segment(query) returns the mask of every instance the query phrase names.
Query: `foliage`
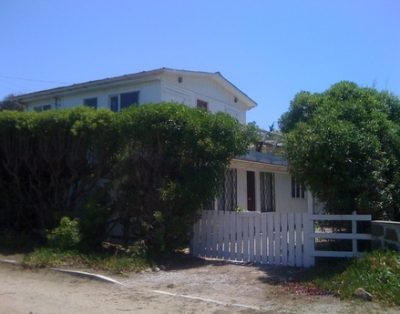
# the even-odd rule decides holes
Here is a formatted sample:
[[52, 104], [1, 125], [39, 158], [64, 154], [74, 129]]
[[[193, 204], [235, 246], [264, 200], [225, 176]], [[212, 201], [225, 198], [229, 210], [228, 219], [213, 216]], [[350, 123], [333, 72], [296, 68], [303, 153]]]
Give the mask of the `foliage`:
[[36, 268], [60, 266], [87, 267], [96, 270], [103, 270], [119, 274], [146, 269], [153, 266], [153, 262], [147, 258], [142, 256], [119, 255], [102, 253], [85, 253], [74, 250], [67, 250], [63, 251], [56, 249], [46, 247], [42, 247], [36, 249], [32, 252], [24, 256], [23, 262], [23, 266], [31, 268]]
[[81, 239], [79, 228], [79, 224], [77, 220], [72, 220], [67, 217], [62, 217], [59, 226], [55, 228], [50, 232], [48, 233], [47, 238], [49, 246], [56, 249], [65, 250], [77, 248], [80, 243]]
[[11, 94], [7, 96], [1, 101], [0, 102], [0, 111], [7, 110], [19, 111], [23, 111], [25, 107], [24, 104], [19, 101], [18, 100], [13, 94]]
[[241, 212], [245, 212], [248, 210], [246, 208], [239, 206], [238, 205], [235, 209], [235, 212], [239, 213]]
[[0, 113], [0, 195], [2, 202], [0, 221], [0, 228], [5, 226], [17, 231], [26, 230], [41, 230], [53, 228], [63, 215], [69, 215], [83, 204], [89, 195], [99, 188], [99, 181], [109, 176], [113, 162], [118, 150], [118, 139], [115, 135], [117, 126], [115, 115], [107, 110], [100, 110], [96, 111], [86, 108], [78, 108], [71, 110], [63, 110], [40, 112], [26, 112], [4, 111]]
[[289, 110], [282, 115], [279, 120], [278, 123], [280, 130], [285, 133], [293, 129], [298, 122], [307, 122], [312, 116], [314, 112], [319, 106], [321, 103], [321, 95], [317, 94], [313, 94], [303, 91], [294, 96], [296, 97], [291, 101]]
[[[170, 251], [188, 242], [191, 226], [196, 217], [196, 211], [217, 193], [225, 169], [233, 157], [245, 153], [250, 142], [256, 142], [256, 125], [245, 126], [226, 114], [220, 113], [214, 114], [172, 103], [163, 103], [130, 108], [119, 113], [114, 113], [108, 110], [94, 110], [82, 107], [69, 110], [57, 110], [41, 112], [26, 112], [4, 111], [0, 112], [0, 196], [2, 200], [0, 228], [6, 227], [19, 232], [36, 232], [43, 235], [45, 230], [53, 229], [63, 216], [79, 218], [83, 246], [95, 248], [107, 237], [106, 226], [112, 219], [123, 226], [125, 243], [144, 240], [144, 248]], [[67, 225], [53, 231], [54, 242], [62, 241], [55, 236], [61, 234]], [[61, 247], [70, 245], [57, 243], [53, 245]]]
[[373, 298], [387, 303], [400, 305], [400, 256], [398, 252], [388, 251], [382, 251], [378, 250], [369, 253], [362, 257], [352, 260], [351, 262], [338, 264], [336, 268], [329, 264], [329, 267], [318, 266], [309, 273], [309, 280], [315, 283], [320, 287], [333, 293], [343, 298], [351, 298], [356, 289], [361, 287], [373, 295]]
[[18, 232], [15, 230], [9, 228], [7, 229], [2, 229], [0, 232], [0, 249], [1, 253], [6, 254], [11, 254], [31, 251], [35, 246], [39, 245], [43, 245], [43, 239], [39, 236], [31, 233], [25, 232]]
[[145, 239], [148, 246], [153, 249], [170, 251], [187, 243], [192, 225], [196, 218], [196, 211], [217, 193], [223, 173], [231, 158], [246, 152], [250, 140], [256, 138], [253, 128], [242, 125], [228, 115], [222, 113], [212, 114], [202, 110], [192, 109], [182, 105], [164, 103], [130, 108], [121, 115], [122, 122], [121, 131], [126, 141], [114, 175], [116, 201], [113, 206], [119, 214], [124, 230], [124, 237], [127, 242], [130, 235], [137, 239]]
[[354, 83], [340, 82], [321, 94], [300, 93], [294, 99], [288, 112], [281, 117], [280, 126], [286, 133], [287, 154], [291, 173], [310, 188], [320, 200], [327, 203], [327, 209], [333, 212], [350, 213], [355, 210], [361, 213], [371, 213], [377, 218], [385, 217], [392, 219], [399, 218], [400, 160], [400, 122], [399, 118], [400, 104], [399, 98], [384, 92], [379, 92], [373, 89], [359, 87]]
[[90, 196], [81, 210], [75, 212], [75, 213], [79, 220], [79, 227], [82, 238], [80, 248], [86, 250], [93, 250], [100, 249], [102, 243], [107, 237], [107, 228], [110, 223], [112, 211], [111, 204], [111, 196], [107, 192], [110, 187], [109, 184], [103, 184], [103, 186]]

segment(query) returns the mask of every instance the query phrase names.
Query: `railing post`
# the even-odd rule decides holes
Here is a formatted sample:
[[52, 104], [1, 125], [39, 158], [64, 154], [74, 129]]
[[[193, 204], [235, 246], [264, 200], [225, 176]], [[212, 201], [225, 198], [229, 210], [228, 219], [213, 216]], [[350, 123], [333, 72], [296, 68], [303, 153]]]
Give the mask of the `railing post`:
[[310, 190], [308, 190], [306, 191], [307, 197], [307, 213], [310, 215], [314, 214], [314, 210], [313, 206], [314, 202], [313, 196]]
[[[352, 237], [353, 235], [352, 244], [352, 248], [353, 256], [357, 256], [358, 254], [358, 245], [357, 240], [355, 235], [357, 234], [357, 221], [358, 220], [354, 219], [352, 221]], [[351, 213], [355, 216], [357, 215], [356, 211], [354, 211]]]
[[313, 233], [314, 233], [314, 222], [312, 218], [312, 214], [308, 213], [304, 213], [303, 215], [303, 219], [304, 245], [304, 253], [303, 257], [304, 261], [304, 267], [310, 267], [315, 265], [315, 260], [314, 251], [315, 249]]

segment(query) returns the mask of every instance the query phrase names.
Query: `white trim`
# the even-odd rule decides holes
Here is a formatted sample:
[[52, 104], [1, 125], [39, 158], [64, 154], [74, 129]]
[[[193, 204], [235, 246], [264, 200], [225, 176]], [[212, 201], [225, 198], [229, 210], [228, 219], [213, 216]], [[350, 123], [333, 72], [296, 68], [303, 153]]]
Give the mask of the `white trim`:
[[[230, 167], [235, 168], [246, 169], [256, 169], [260, 171], [272, 172], [276, 173], [287, 174], [288, 170], [287, 166], [280, 165], [276, 165], [259, 162], [245, 160], [237, 159], [232, 159], [230, 165]], [[251, 168], [248, 167], [250, 166]]]

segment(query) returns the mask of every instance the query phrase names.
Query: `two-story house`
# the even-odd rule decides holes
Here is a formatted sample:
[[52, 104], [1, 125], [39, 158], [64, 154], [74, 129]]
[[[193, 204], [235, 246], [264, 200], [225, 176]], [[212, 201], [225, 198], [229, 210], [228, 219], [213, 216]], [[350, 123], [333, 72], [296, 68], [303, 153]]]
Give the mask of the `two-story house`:
[[[256, 102], [218, 72], [214, 73], [161, 68], [160, 69], [81, 83], [17, 96], [18, 100], [26, 105], [27, 110], [36, 111], [71, 108], [75, 106], [84, 105], [95, 108], [108, 108], [113, 111], [118, 111], [128, 106], [148, 103], [171, 102], [182, 103], [191, 107], [204, 109], [213, 112], [224, 112], [234, 117], [241, 123], [246, 123], [246, 112], [256, 106]], [[270, 153], [265, 153], [255, 150], [244, 156], [237, 157], [231, 161], [230, 169], [226, 173], [224, 185], [221, 194], [211, 206], [214, 210], [235, 210], [239, 208], [251, 211], [306, 212], [312, 202], [310, 194], [305, 191], [303, 187], [290, 177], [287, 163], [283, 158]]]

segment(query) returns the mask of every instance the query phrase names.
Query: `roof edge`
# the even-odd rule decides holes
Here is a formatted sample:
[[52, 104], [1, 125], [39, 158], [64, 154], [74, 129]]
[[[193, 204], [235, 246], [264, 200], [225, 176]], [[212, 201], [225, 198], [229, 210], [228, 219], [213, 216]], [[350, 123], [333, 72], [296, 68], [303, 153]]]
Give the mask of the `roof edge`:
[[14, 98], [22, 101], [26, 101], [48, 97], [53, 95], [55, 96], [72, 91], [80, 90], [86, 88], [100, 86], [112, 83], [116, 83], [125, 81], [142, 79], [151, 76], [161, 74], [165, 72], [174, 73], [185, 73], [193, 75], [202, 75], [214, 78], [223, 86], [228, 89], [237, 91], [245, 100], [245, 104], [249, 109], [256, 107], [257, 103], [241, 90], [227, 79], [219, 72], [211, 72], [176, 69], [163, 67], [157, 69], [112, 77], [68, 85], [38, 91], [14, 96]]

